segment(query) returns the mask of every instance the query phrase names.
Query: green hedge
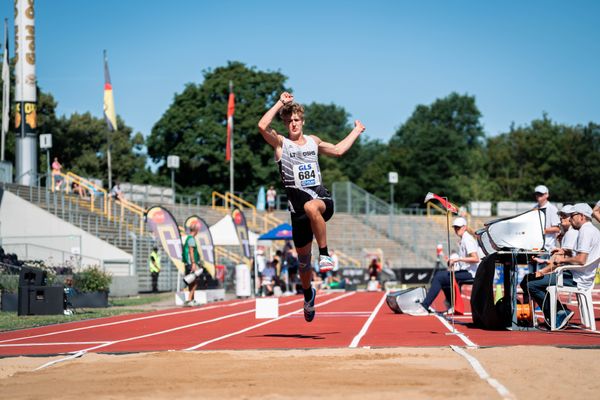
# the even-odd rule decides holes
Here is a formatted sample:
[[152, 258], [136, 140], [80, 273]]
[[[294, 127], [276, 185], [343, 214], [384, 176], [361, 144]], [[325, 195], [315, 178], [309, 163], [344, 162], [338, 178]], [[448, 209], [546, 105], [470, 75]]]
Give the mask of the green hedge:
[[19, 275], [5, 274], [0, 274], [0, 290], [7, 293], [17, 293], [19, 280]]
[[104, 271], [98, 266], [92, 266], [74, 274], [73, 277], [73, 287], [81, 292], [85, 292], [108, 291], [112, 278], [110, 274]]

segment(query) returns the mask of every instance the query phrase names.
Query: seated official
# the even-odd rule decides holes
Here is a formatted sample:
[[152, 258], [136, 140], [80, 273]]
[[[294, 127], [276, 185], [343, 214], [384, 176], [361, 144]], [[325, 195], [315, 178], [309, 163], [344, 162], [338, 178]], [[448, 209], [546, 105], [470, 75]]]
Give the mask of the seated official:
[[[451, 284], [451, 278], [450, 269], [454, 268], [455, 274], [455, 278], [458, 283], [465, 281], [469, 281], [473, 279], [480, 262], [480, 251], [479, 246], [476, 240], [472, 234], [468, 232], [467, 222], [464, 217], [459, 217], [454, 220], [452, 225], [456, 235], [460, 238], [458, 257], [449, 259], [448, 262], [448, 270], [437, 271], [432, 279], [431, 286], [421, 304], [427, 312], [435, 312], [431, 305], [442, 289], [448, 302], [452, 299], [450, 290]], [[455, 295], [459, 296], [460, 292]]]
[[261, 283], [263, 294], [269, 296], [274, 293], [274, 287], [276, 284], [277, 279], [276, 278], [276, 266], [279, 260], [275, 259], [265, 267], [262, 272], [261, 277]]
[[538, 265], [545, 264], [549, 262], [554, 262], [555, 258], [559, 255], [559, 250], [561, 250], [560, 255], [574, 256], [574, 250], [578, 236], [578, 230], [572, 227], [570, 221], [570, 213], [572, 209], [573, 205], [566, 205], [557, 213], [560, 220], [560, 232], [557, 238], [558, 246], [551, 251], [552, 256], [549, 260], [544, 258], [536, 257], [532, 257], [533, 261], [537, 262]]
[[[557, 277], [552, 271], [562, 265], [584, 265], [589, 262], [596, 260], [600, 257], [600, 231], [591, 224], [592, 209], [587, 203], [577, 203], [564, 214], [569, 215], [572, 227], [579, 232], [574, 250], [574, 254], [570, 256], [563, 248], [555, 251], [552, 261], [545, 267], [533, 274], [527, 276], [522, 286], [542, 309], [546, 320], [550, 320], [550, 306], [549, 301], [545, 301], [548, 286], [556, 285]], [[598, 261], [581, 270], [564, 271], [563, 276], [563, 285], [574, 287], [584, 290], [591, 288], [594, 284], [594, 280]], [[558, 329], [564, 328], [575, 313], [568, 309], [557, 298], [557, 308], [556, 325]]]

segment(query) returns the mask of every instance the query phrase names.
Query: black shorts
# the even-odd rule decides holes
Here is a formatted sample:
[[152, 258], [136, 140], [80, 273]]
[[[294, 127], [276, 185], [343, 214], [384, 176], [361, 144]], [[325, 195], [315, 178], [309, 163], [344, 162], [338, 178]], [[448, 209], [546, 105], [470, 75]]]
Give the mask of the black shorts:
[[[312, 228], [309, 219], [305, 213], [297, 214], [299, 213], [291, 213], [293, 241], [296, 248], [303, 247], [312, 242], [313, 236]], [[328, 221], [334, 215], [334, 207], [332, 199], [321, 199], [325, 203], [326, 209], [322, 215], [325, 221]]]

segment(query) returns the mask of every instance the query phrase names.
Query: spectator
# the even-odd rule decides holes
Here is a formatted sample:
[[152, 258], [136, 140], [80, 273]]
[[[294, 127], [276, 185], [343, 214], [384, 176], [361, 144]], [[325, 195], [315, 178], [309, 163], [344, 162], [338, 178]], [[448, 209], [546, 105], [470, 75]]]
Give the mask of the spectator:
[[346, 280], [341, 278], [339, 272], [334, 270], [331, 275], [328, 279], [328, 287], [331, 289], [345, 289], [346, 284]]
[[[298, 270], [299, 264], [296, 251], [292, 248], [289, 248], [286, 254], [285, 262], [287, 265], [289, 285], [289, 290], [293, 291], [296, 286], [298, 275]], [[301, 285], [298, 294], [301, 294]]]
[[281, 250], [277, 250], [275, 256], [273, 257], [274, 265], [276, 269], [276, 276], [280, 276], [281, 272], [282, 264], [282, 252]]
[[54, 189], [56, 190], [60, 190], [64, 182], [64, 180], [61, 172], [62, 166], [59, 161], [57, 157], [54, 157], [54, 160], [51, 166], [52, 168], [52, 175], [54, 183]]
[[266, 266], [262, 272], [261, 282], [262, 292], [262, 296], [271, 296], [274, 292], [274, 288], [276, 284], [276, 269], [278, 262], [277, 258], [273, 260], [273, 261]]
[[[421, 304], [427, 312], [435, 312], [431, 305], [441, 290], [443, 290], [447, 300], [450, 301], [451, 295], [450, 291], [451, 283], [451, 278], [450, 269], [454, 269], [455, 273], [454, 275], [457, 282], [465, 281], [473, 279], [480, 262], [480, 257], [481, 251], [476, 240], [468, 230], [466, 218], [458, 217], [454, 220], [452, 225], [456, 235], [460, 238], [459, 249], [457, 257], [453, 257], [448, 260], [448, 270], [437, 271], [433, 277], [430, 288], [425, 298]], [[460, 295], [460, 292], [455, 295]]]
[[370, 264], [367, 269], [369, 275], [369, 279], [372, 280], [378, 280], [378, 277], [381, 270], [381, 265], [378, 260], [377, 258], [373, 258]]
[[273, 212], [275, 207], [275, 204], [277, 193], [273, 185], [272, 187], [271, 185], [266, 194], [267, 206], [267, 211], [269, 212]]
[[120, 187], [120, 184], [117, 180], [110, 192], [110, 196], [114, 199], [116, 200], [123, 201], [124, 199], [122, 191]]
[[158, 281], [159, 275], [161, 268], [160, 257], [158, 253], [158, 247], [154, 245], [152, 251], [150, 254], [148, 263], [152, 281], [152, 292], [158, 292]]
[[74, 181], [73, 181], [71, 185], [72, 192], [79, 195], [80, 198], [84, 198], [85, 197], [85, 193], [83, 188], [78, 182]]
[[256, 253], [256, 261], [258, 274], [260, 275], [266, 266], [266, 259], [264, 255], [264, 249], [261, 247], [259, 247]]
[[[575, 255], [569, 256], [567, 252], [562, 249], [555, 251], [553, 260], [545, 267], [538, 271], [527, 276], [526, 286], [531, 296], [543, 310], [546, 320], [550, 319], [550, 305], [548, 301], [544, 301], [547, 287], [556, 284], [557, 276], [552, 271], [561, 265], [581, 265], [598, 260], [600, 256], [600, 231], [591, 223], [593, 211], [589, 205], [584, 203], [577, 203], [565, 213], [569, 215], [572, 227], [579, 232], [574, 250]], [[563, 276], [563, 285], [574, 287], [584, 290], [591, 288], [594, 284], [595, 273], [599, 262], [595, 262], [582, 270], [564, 271]], [[575, 313], [567, 308], [557, 300], [556, 328], [560, 329], [564, 328]]]
[[544, 248], [550, 253], [556, 246], [556, 238], [560, 230], [559, 226], [561, 221], [558, 217], [558, 211], [556, 207], [548, 201], [549, 196], [549, 192], [547, 187], [543, 185], [539, 185], [534, 188], [537, 204], [533, 207], [543, 211], [546, 217], [544, 233], [545, 237], [545, 243]]

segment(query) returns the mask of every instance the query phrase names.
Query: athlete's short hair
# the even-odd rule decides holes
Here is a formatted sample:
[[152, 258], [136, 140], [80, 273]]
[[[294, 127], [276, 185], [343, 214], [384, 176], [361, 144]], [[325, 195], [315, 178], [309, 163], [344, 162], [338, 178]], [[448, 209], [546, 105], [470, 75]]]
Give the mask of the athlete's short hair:
[[295, 114], [299, 114], [302, 119], [304, 119], [304, 112], [305, 112], [304, 108], [301, 104], [295, 103], [288, 103], [281, 108], [279, 112], [281, 118], [285, 120], [287, 118], [291, 118], [292, 114], [297, 113]]

